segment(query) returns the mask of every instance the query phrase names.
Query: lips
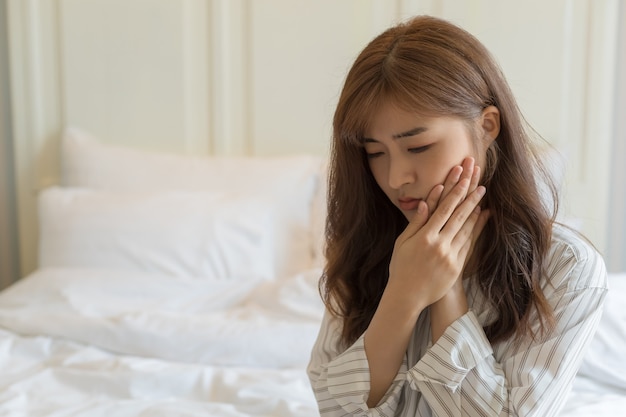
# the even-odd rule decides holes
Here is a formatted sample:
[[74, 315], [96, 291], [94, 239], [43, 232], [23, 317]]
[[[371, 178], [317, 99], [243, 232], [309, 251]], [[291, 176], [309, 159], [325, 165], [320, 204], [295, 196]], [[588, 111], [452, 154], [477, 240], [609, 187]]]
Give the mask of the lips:
[[417, 209], [418, 206], [421, 199], [405, 198], [402, 198], [398, 199], [398, 205], [400, 209], [404, 211], [408, 211]]

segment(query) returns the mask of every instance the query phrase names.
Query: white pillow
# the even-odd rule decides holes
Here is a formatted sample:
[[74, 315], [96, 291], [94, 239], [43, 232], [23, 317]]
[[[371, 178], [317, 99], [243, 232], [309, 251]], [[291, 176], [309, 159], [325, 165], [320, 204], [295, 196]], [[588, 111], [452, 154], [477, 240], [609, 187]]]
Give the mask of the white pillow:
[[313, 266], [323, 268], [325, 264], [325, 230], [327, 213], [328, 171], [328, 164], [324, 163], [321, 167], [321, 171], [319, 181], [313, 200], [312, 207], [311, 236], [313, 247]]
[[276, 235], [273, 203], [261, 200], [252, 200], [246, 196], [197, 192], [121, 193], [85, 189], [53, 187], [43, 191], [39, 198], [40, 220], [40, 267], [95, 267], [138, 272], [150, 272], [176, 276], [208, 277], [218, 279], [273, 278], [276, 274], [272, 260]]
[[62, 185], [70, 187], [85, 187], [104, 190], [134, 192], [177, 190], [220, 192], [234, 192], [252, 199], [265, 199], [273, 202], [277, 210], [276, 217], [281, 219], [280, 227], [285, 228], [276, 234], [275, 272], [280, 276], [292, 275], [313, 265], [317, 245], [314, 241], [316, 234], [312, 232], [312, 202], [320, 184], [320, 174], [322, 170], [322, 158], [310, 156], [256, 157], [198, 157], [150, 152], [103, 144], [89, 134], [76, 128], [68, 128], [64, 135], [62, 149]]
[[[69, 128], [65, 131], [62, 143], [62, 186], [84, 187], [122, 191], [149, 191], [178, 190], [223, 191], [284, 193], [297, 191], [292, 188], [301, 180], [310, 183], [319, 175], [320, 158], [304, 155], [271, 157], [249, 156], [233, 157], [199, 156], [172, 154], [141, 150], [106, 144], [101, 142], [89, 133], [76, 128]], [[308, 197], [311, 198], [312, 190], [308, 187]]]

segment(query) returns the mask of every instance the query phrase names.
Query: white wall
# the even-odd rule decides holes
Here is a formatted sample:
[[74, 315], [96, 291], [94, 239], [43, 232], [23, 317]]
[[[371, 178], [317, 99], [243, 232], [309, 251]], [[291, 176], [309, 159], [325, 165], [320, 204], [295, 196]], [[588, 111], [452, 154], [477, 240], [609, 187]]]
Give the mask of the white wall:
[[10, 108], [7, 40], [6, 21], [6, 4], [4, 0], [0, 0], [0, 289], [5, 287], [19, 277], [18, 265], [17, 224], [14, 191], [15, 179], [13, 169], [13, 156], [11, 140], [11, 119]]
[[612, 150], [612, 172], [609, 184], [612, 197], [609, 212], [609, 236], [607, 248], [607, 263], [610, 271], [626, 271], [626, 146], [626, 2], [621, 1], [619, 14], [620, 18], [619, 30], [618, 55], [615, 108], [614, 112], [615, 122]]
[[36, 268], [36, 197], [38, 190], [59, 181], [58, 145], [61, 131], [65, 125], [77, 125], [92, 132], [104, 141], [150, 149], [193, 154], [251, 154], [312, 153], [325, 156], [328, 148], [332, 115], [343, 78], [351, 62], [370, 39], [391, 24], [412, 14], [427, 13], [451, 19], [475, 33], [497, 55], [528, 119], [543, 136], [567, 154], [568, 168], [564, 190], [566, 216], [580, 221], [582, 229], [601, 250], [606, 248], [609, 165], [615, 61], [617, 0], [529, 0], [522, 2], [495, 0], [260, 0], [8, 0], [13, 98], [12, 102], [20, 225], [21, 271], [25, 274]]

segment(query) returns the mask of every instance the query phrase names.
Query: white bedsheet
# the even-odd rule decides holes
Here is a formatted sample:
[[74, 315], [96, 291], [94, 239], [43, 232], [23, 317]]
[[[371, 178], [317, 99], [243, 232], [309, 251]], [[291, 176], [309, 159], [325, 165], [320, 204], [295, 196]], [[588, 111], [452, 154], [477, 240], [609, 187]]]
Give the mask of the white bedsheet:
[[206, 366], [110, 353], [97, 348], [50, 337], [21, 337], [0, 329], [0, 416], [95, 416], [110, 417], [167, 416], [316, 416], [317, 410], [304, 370], [299, 369], [272, 369]]
[[164, 277], [97, 270], [45, 269], [37, 272], [0, 294], [0, 416], [108, 416], [318, 416], [316, 405], [305, 371], [311, 347], [317, 334], [323, 308], [316, 288], [320, 270], [312, 270], [287, 280], [270, 282], [257, 279], [212, 281]]
[[[323, 308], [317, 288], [320, 269], [310, 270], [286, 280], [273, 281], [251, 278], [244, 280], [211, 280], [176, 278], [83, 269], [42, 269], [0, 294], [0, 416], [57, 417], [84, 416], [128, 417], [133, 416], [259, 416], [293, 417], [318, 416], [317, 408], [305, 371], [311, 347], [317, 334]], [[626, 416], [626, 390], [605, 385], [600, 380], [582, 376], [577, 378], [561, 417], [604, 416]]]
[[596, 380], [591, 379], [584, 376], [578, 376], [575, 381], [572, 391], [561, 413], [560, 417], [622, 417], [626, 416], [626, 390], [621, 389], [600, 383]]
[[323, 309], [317, 290], [317, 281], [321, 271], [315, 270], [282, 281], [267, 281], [251, 278], [244, 280], [216, 280], [186, 279], [98, 270], [49, 268], [39, 271], [0, 294], [0, 326], [21, 334], [54, 336], [85, 343], [119, 353], [192, 363], [217, 365], [279, 368], [305, 365], [318, 330]]

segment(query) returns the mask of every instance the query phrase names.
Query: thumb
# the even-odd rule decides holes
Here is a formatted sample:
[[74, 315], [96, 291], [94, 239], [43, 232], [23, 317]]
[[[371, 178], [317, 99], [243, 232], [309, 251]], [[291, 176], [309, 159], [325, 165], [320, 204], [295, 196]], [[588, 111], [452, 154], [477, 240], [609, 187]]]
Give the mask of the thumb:
[[425, 201], [421, 200], [417, 207], [416, 213], [410, 221], [403, 233], [407, 237], [411, 236], [421, 229], [426, 223], [428, 219], [428, 205]]

